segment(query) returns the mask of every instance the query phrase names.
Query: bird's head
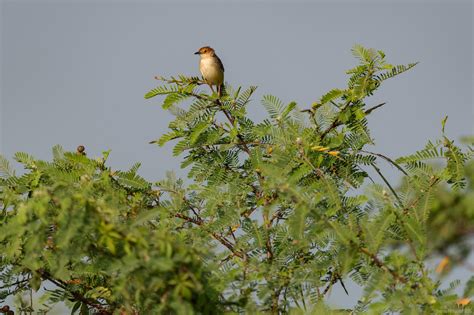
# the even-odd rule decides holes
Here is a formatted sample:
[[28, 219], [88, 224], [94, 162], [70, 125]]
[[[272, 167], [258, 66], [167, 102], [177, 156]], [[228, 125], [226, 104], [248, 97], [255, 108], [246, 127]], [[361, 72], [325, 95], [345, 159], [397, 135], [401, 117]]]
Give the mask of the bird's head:
[[203, 46], [205, 47], [202, 47], [196, 52], [193, 54], [201, 55], [202, 57], [207, 56], [214, 56], [215, 54], [215, 53], [214, 49], [208, 46]]

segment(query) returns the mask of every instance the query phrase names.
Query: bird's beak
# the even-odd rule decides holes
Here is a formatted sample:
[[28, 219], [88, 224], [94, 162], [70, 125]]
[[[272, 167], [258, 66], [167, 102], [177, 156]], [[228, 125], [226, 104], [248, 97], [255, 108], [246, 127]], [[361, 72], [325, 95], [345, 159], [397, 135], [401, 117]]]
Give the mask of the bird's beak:
[[198, 51], [193, 54], [198, 55], [201, 53]]

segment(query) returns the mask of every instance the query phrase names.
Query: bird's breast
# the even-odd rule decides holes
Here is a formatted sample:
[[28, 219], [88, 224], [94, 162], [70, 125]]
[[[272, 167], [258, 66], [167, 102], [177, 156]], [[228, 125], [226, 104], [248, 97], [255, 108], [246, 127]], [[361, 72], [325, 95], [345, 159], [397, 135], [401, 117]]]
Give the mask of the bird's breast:
[[217, 60], [214, 60], [214, 58], [202, 58], [200, 62], [200, 70], [203, 77], [207, 83], [214, 85], [219, 85], [223, 83], [224, 75], [224, 74]]

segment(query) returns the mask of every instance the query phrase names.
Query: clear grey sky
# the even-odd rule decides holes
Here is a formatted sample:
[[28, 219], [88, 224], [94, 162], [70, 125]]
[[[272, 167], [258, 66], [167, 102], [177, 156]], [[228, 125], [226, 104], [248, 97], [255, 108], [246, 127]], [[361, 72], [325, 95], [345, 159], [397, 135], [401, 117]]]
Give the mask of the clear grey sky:
[[265, 116], [259, 99], [265, 94], [274, 94], [286, 102], [294, 100], [302, 107], [307, 107], [329, 89], [345, 86], [347, 77], [344, 71], [356, 64], [349, 50], [356, 43], [384, 50], [391, 63], [421, 62], [415, 69], [387, 82], [368, 104], [373, 105], [385, 100], [388, 104], [370, 116], [370, 125], [377, 144], [374, 150], [396, 157], [423, 147], [427, 140], [439, 137], [441, 119], [448, 114], [447, 133], [454, 138], [474, 133], [473, 90], [473, 3], [469, 1], [312, 1], [262, 2], [234, 1], [226, 3], [194, 1], [165, 2], [115, 1], [38, 1], [3, 1], [1, 7], [1, 53], [0, 154], [10, 157], [17, 151], [26, 151], [40, 158], [50, 158], [50, 148], [57, 143], [72, 151], [79, 144], [84, 144], [89, 156], [99, 156], [102, 150], [112, 149], [110, 161], [115, 168], [126, 168], [136, 161], [143, 162], [142, 172], [149, 180], [158, 180], [170, 169], [179, 172], [179, 160], [172, 158], [171, 146], [160, 148], [147, 143], [165, 132], [172, 116], [159, 107], [160, 99], [144, 100], [143, 95], [156, 84], [155, 75], [198, 75], [198, 58], [192, 53], [205, 44], [214, 47], [224, 63], [226, 81], [235, 86], [259, 85], [259, 89], [250, 110], [251, 117], [260, 120]]

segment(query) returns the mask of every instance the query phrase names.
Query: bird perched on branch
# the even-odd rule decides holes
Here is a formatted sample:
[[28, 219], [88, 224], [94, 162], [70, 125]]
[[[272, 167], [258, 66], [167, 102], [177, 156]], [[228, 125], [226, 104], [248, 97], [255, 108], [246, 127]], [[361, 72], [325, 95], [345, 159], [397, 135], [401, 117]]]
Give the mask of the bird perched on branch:
[[217, 87], [217, 91], [219, 98], [221, 95], [224, 78], [224, 67], [222, 62], [216, 54], [213, 48], [208, 46], [204, 46], [194, 53], [200, 55], [200, 64], [199, 68], [204, 80], [210, 87], [214, 94], [213, 84]]

